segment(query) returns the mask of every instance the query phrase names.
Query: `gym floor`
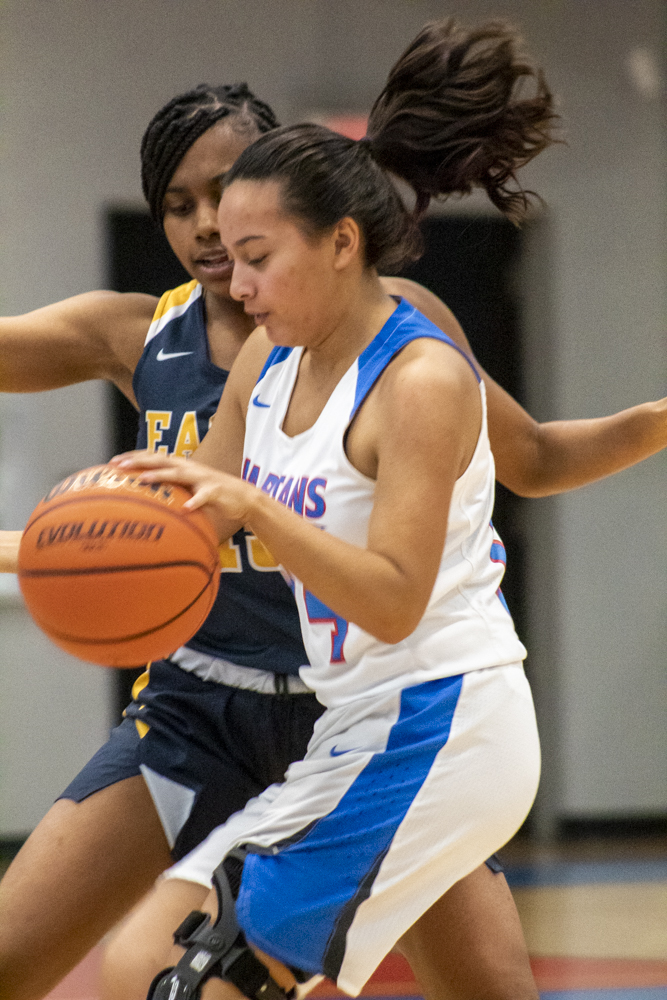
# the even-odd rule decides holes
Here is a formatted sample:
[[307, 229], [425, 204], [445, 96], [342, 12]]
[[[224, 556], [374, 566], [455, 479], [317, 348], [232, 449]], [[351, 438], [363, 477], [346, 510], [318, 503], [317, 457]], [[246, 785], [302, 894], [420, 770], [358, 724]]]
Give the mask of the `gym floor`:
[[[667, 837], [643, 838], [633, 840], [587, 839], [546, 846], [517, 838], [501, 852], [525, 930], [538, 987], [544, 1000], [667, 1000]], [[405, 961], [390, 954], [365, 988], [364, 996], [416, 999], [420, 993]], [[99, 953], [95, 951], [49, 996], [48, 1000], [97, 1000]], [[331, 984], [323, 983], [312, 995], [320, 999], [341, 996]]]

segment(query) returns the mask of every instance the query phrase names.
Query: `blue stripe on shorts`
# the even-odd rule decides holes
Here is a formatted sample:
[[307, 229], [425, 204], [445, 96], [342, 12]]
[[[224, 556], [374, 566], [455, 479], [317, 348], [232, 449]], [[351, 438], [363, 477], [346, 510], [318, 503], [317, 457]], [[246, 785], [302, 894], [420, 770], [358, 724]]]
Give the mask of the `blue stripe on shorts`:
[[276, 855], [252, 854], [246, 859], [237, 906], [238, 919], [249, 940], [275, 957], [312, 973], [323, 972], [335, 981], [344, 957], [346, 935], [359, 905], [370, 895], [373, 883], [400, 824], [427, 777], [439, 751], [446, 744], [462, 685], [462, 676], [437, 679], [402, 691], [399, 717], [391, 729], [385, 751], [374, 755], [329, 814], [316, 821], [301, 839], [284, 847]]

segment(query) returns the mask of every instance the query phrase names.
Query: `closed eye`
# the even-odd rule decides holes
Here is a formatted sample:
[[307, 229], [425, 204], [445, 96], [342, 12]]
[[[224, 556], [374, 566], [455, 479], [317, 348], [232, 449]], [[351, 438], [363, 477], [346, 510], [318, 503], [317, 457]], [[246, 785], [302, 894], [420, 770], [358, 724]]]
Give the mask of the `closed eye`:
[[177, 216], [187, 216], [192, 210], [192, 205], [188, 203], [184, 203], [182, 204], [165, 206], [165, 214], [169, 214]]
[[263, 256], [249, 260], [248, 263], [251, 266], [257, 266], [261, 264], [265, 260], [268, 255], [267, 254], [263, 255]]

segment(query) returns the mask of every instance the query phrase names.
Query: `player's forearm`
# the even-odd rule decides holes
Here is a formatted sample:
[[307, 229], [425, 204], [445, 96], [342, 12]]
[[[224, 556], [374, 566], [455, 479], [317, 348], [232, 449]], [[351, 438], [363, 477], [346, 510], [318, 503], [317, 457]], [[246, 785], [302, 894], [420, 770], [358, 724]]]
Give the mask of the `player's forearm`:
[[0, 531], [0, 572], [5, 573], [15, 573], [17, 569], [19, 544], [23, 533], [19, 531]]
[[535, 425], [532, 435], [521, 445], [516, 442], [513, 456], [504, 456], [502, 445], [493, 448], [497, 461], [497, 477], [504, 485], [521, 495], [535, 497], [557, 494], [586, 485], [629, 467], [667, 447], [667, 399], [643, 404], [607, 417], [582, 420], [558, 421]]
[[381, 554], [347, 543], [308, 523], [259, 491], [251, 505], [248, 525], [269, 550], [275, 559], [303, 583], [306, 588], [338, 615], [356, 624], [382, 641], [393, 643], [401, 640], [411, 633], [419, 622], [427, 603], [430, 588], [417, 588], [393, 561]]

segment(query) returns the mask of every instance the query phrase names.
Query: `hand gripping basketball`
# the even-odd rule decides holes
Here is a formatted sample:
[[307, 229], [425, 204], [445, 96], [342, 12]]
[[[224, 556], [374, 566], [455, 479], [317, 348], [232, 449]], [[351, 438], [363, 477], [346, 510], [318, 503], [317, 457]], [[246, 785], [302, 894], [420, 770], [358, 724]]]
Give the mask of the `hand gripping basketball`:
[[27, 607], [35, 621], [57, 645], [78, 657], [106, 666], [131, 667], [168, 655], [193, 636], [206, 619], [216, 597], [219, 580], [218, 537], [204, 512], [184, 508], [192, 493], [177, 484], [145, 483], [139, 474], [111, 466], [99, 466], [76, 473], [54, 487], [35, 509], [23, 534], [18, 557], [19, 582]]

